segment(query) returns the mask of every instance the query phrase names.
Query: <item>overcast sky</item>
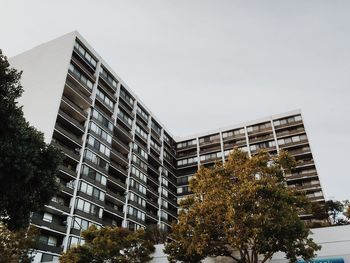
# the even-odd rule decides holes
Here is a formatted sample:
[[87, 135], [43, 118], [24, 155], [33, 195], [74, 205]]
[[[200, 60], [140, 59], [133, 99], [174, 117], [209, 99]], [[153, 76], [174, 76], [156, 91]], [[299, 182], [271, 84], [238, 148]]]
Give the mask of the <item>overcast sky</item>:
[[326, 198], [350, 199], [350, 174], [348, 166], [350, 160], [350, 1], [322, 0], [312, 1], [299, 0], [279, 1], [189, 0], [158, 1], [78, 0], [33, 0], [29, 1], [1, 0], [0, 26], [0, 48], [10, 57], [41, 43], [77, 29], [96, 50], [174, 135], [183, 136], [301, 108]]

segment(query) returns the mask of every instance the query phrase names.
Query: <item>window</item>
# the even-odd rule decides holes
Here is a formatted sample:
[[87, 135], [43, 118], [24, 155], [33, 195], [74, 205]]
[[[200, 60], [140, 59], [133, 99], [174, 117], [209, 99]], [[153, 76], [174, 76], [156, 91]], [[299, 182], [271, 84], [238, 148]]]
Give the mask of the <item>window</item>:
[[161, 181], [162, 179], [162, 184], [166, 186], [168, 186], [168, 180], [166, 178], [162, 177]]
[[199, 138], [199, 144], [209, 143], [213, 143], [221, 141], [220, 140], [220, 135], [218, 134], [214, 134], [216, 135], [213, 135], [205, 137]]
[[146, 113], [139, 105], [137, 108], [137, 113], [139, 113], [142, 117], [142, 119], [143, 117], [145, 121], [148, 122], [148, 117], [149, 117], [148, 113]]
[[264, 142], [252, 145], [250, 145], [250, 149], [253, 153], [254, 152], [260, 149], [271, 148], [275, 146], [276, 145], [275, 141], [271, 141], [267, 142]]
[[109, 107], [113, 109], [114, 107], [114, 102], [106, 95], [99, 89], [97, 89], [97, 94], [96, 92], [97, 97], [98, 97]]
[[138, 145], [135, 142], [133, 146], [135, 152], [137, 153], [146, 160], [148, 160], [148, 155], [146, 151]]
[[97, 225], [85, 219], [83, 219], [79, 217], [73, 217], [72, 223], [72, 227], [75, 229], [83, 231], [88, 229], [91, 225], [95, 225], [95, 226], [99, 227], [99, 225]]
[[150, 141], [150, 145], [155, 148], [156, 151], [160, 153], [161, 149], [161, 148], [152, 138]]
[[96, 134], [102, 139], [106, 141], [110, 144], [111, 144], [112, 140], [112, 136], [108, 133], [93, 122], [90, 122], [90, 130], [92, 131]]
[[128, 214], [133, 216], [143, 221], [145, 221], [145, 213], [131, 206], [129, 206], [128, 209]]
[[286, 118], [278, 120], [275, 120], [274, 123], [275, 126], [285, 125], [288, 124], [300, 121], [302, 121], [302, 119], [301, 115], [297, 115], [295, 116]]
[[165, 211], [161, 211], [161, 218], [165, 220], [168, 220], [168, 215]]
[[304, 134], [302, 135], [300, 135], [287, 138], [281, 139], [278, 140], [278, 144], [281, 145], [287, 144], [294, 143], [307, 140], [307, 136]]
[[145, 199], [144, 199], [137, 195], [131, 192], [130, 192], [129, 196], [129, 200], [133, 201], [134, 202], [143, 207], [146, 207], [146, 203]]
[[147, 178], [146, 175], [139, 170], [134, 167], [132, 167], [131, 170], [131, 174], [135, 176], [139, 179], [144, 182], [147, 182]]
[[160, 135], [161, 133], [161, 127], [152, 120], [151, 124], [151, 128], [153, 128], [156, 132], [157, 133]]
[[222, 157], [222, 152], [216, 152], [218, 153], [214, 153], [200, 156], [200, 161], [204, 161], [209, 160], [217, 159]]
[[53, 236], [45, 235], [40, 235], [39, 238], [39, 242], [43, 244], [46, 244], [50, 246], [56, 246], [57, 244], [57, 238]]
[[147, 171], [147, 164], [144, 162], [134, 154], [133, 153], [132, 160], [134, 164], [135, 164], [142, 169], [146, 171]]
[[121, 120], [123, 120], [130, 128], [132, 125], [132, 119], [129, 117], [128, 116], [124, 111], [120, 110], [119, 109], [118, 115]]
[[108, 169], [109, 166], [107, 162], [98, 156], [94, 153], [89, 150], [86, 150], [85, 153], [84, 157], [88, 160], [105, 170], [109, 170]]
[[197, 163], [198, 160], [197, 157], [191, 157], [193, 158], [184, 159], [177, 161], [177, 164], [178, 166], [189, 165], [196, 163]]
[[136, 126], [136, 130], [137, 134], [139, 134], [143, 139], [147, 140], [148, 136], [148, 134], [141, 128], [137, 125]]
[[101, 75], [114, 89], [115, 91], [117, 87], [117, 82], [109, 72], [107, 72], [102, 66], [101, 71]]
[[245, 133], [245, 129], [243, 128], [239, 128], [241, 129], [237, 129], [232, 131], [223, 132], [222, 134], [223, 138], [233, 137], [240, 136], [244, 135]]
[[121, 87], [120, 94], [121, 97], [128, 103], [132, 106], [133, 106], [134, 102], [134, 100], [130, 95], [124, 88], [125, 87]]
[[88, 138], [88, 144], [92, 146], [92, 147], [108, 157], [110, 157], [110, 149], [103, 144], [99, 141], [90, 135]]
[[110, 130], [111, 131], [113, 131], [113, 124], [105, 117], [99, 112], [95, 109], [94, 109], [92, 114], [94, 118], [98, 120], [102, 125], [104, 127]]
[[77, 209], [86, 213], [96, 216], [100, 218], [102, 218], [102, 210], [101, 208], [82, 199], [78, 198], [77, 197], [76, 205], [76, 209]]
[[177, 149], [180, 149], [189, 147], [193, 146], [197, 144], [197, 140], [195, 139], [193, 140], [182, 142], [177, 144]]
[[168, 208], [168, 203], [165, 199], [161, 199], [161, 204], [164, 208]]
[[107, 179], [107, 177], [98, 172], [91, 168], [85, 165], [83, 165], [82, 168], [82, 174], [94, 180], [103, 185], [106, 185]]
[[50, 222], [50, 224], [53, 220], [53, 215], [49, 213], [45, 212], [43, 215], [43, 221]]
[[162, 192], [163, 196], [168, 197], [168, 191], [166, 189], [162, 188]]
[[75, 77], [83, 84], [89, 88], [91, 90], [93, 87], [93, 83], [83, 74], [72, 64], [71, 65], [70, 63], [69, 70], [73, 75]]
[[136, 189], [143, 194], [146, 195], [146, 187], [144, 186], [138, 182], [131, 178], [130, 181], [130, 186]]
[[97, 62], [86, 50], [80, 43], [76, 42], [75, 43], [74, 47], [77, 52], [83, 57], [85, 61], [87, 61], [89, 65], [96, 69], [97, 63]]
[[85, 193], [90, 196], [92, 196], [101, 201], [104, 201], [105, 197], [105, 193], [102, 191], [83, 181], [81, 181], [79, 190], [84, 193]]

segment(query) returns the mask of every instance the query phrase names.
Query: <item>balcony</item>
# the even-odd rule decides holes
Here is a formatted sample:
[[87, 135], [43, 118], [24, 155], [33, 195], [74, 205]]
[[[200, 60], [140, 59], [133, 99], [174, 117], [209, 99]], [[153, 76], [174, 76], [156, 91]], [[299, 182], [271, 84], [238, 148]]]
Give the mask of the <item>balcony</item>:
[[318, 178], [317, 172], [316, 171], [312, 171], [314, 172], [300, 174], [298, 173], [293, 174], [289, 175], [286, 176], [286, 178], [288, 182], [294, 180], [300, 180], [312, 178]]
[[92, 105], [92, 101], [89, 95], [90, 94], [83, 93], [79, 88], [75, 87], [73, 83], [67, 79], [64, 90], [63, 94], [67, 97], [72, 99], [79, 107], [83, 108], [87, 108]]
[[63, 246], [61, 247], [53, 246], [43, 243], [38, 242], [35, 246], [36, 249], [39, 250], [51, 252], [57, 254], [61, 254], [63, 251]]
[[120, 112], [117, 115], [117, 120], [121, 122], [121, 124], [125, 126], [126, 127], [125, 129], [130, 131], [132, 128], [132, 123], [131, 125], [128, 121], [128, 119], [125, 115], [124, 117]]
[[116, 178], [112, 176], [108, 176], [108, 180], [110, 181], [119, 187], [123, 187], [121, 188], [126, 189], [126, 187], [125, 180], [119, 179], [121, 178]]
[[[132, 104], [131, 102], [121, 91], [120, 93], [120, 97], [124, 103], [126, 103], [132, 110], [134, 107], [133, 102], [134, 104], [134, 99]], [[120, 103], [119, 105], [121, 105]]]
[[264, 136], [259, 136], [251, 137], [250, 135], [249, 139], [249, 143], [251, 144], [255, 143], [262, 142], [269, 140], [273, 140], [274, 138], [273, 134], [268, 134]]
[[33, 216], [32, 218], [31, 216], [31, 223], [35, 225], [51, 229], [59, 232], [63, 234], [67, 233], [66, 232], [66, 226], [62, 224], [58, 224], [57, 222], [49, 222], [45, 221], [41, 218], [37, 216]]
[[117, 137], [113, 136], [112, 143], [112, 147], [119, 150], [120, 152], [124, 154], [128, 154], [130, 150], [130, 146], [119, 139]]
[[82, 109], [73, 102], [68, 99], [67, 97], [63, 96], [62, 97], [60, 108], [65, 109], [66, 109], [66, 112], [72, 113], [72, 114], [75, 118], [76, 119], [80, 121], [84, 121], [87, 118], [88, 114]]
[[104, 209], [105, 211], [113, 214], [114, 215], [118, 216], [122, 218], [124, 218], [124, 214], [122, 210], [121, 212], [118, 208], [118, 206], [114, 205], [115, 206], [111, 205], [105, 205]]
[[83, 133], [84, 133], [84, 127], [80, 122], [75, 119], [71, 117], [66, 113], [60, 109], [58, 113], [58, 116], [62, 118], [71, 124], [78, 129]]
[[118, 102], [117, 101], [116, 97], [115, 92], [110, 92], [112, 91], [108, 88], [106, 88], [106, 86], [101, 82], [98, 83], [98, 88], [108, 95], [108, 97], [112, 100], [113, 100], [114, 103]]
[[127, 166], [129, 162], [127, 158], [128, 157], [126, 157], [119, 152], [117, 151], [113, 148], [111, 150], [111, 157], [110, 157], [112, 161], [114, 161], [119, 164], [119, 165], [123, 167]]
[[90, 97], [92, 92], [92, 89], [86, 85], [81, 82], [80, 81], [72, 72], [68, 71], [67, 78], [66, 82], [70, 84], [70, 86], [75, 87], [76, 87], [84, 94], [88, 97]]
[[69, 196], [73, 196], [74, 190], [74, 185], [72, 185], [68, 183], [66, 184], [60, 184], [60, 190], [65, 193], [69, 195]]
[[125, 196], [123, 196], [118, 193], [116, 193], [110, 189], [107, 188], [107, 195], [124, 204], [125, 202]]
[[253, 134], [255, 135], [259, 134], [263, 134], [270, 133], [272, 134], [272, 128], [271, 126], [269, 127], [261, 128], [254, 130], [253, 128], [253, 131], [249, 131], [247, 132], [249, 136]]
[[150, 197], [147, 197], [146, 202], [154, 207], [154, 208], [158, 209], [159, 207], [158, 200]]
[[316, 165], [314, 164], [314, 160], [302, 160], [297, 162], [299, 163], [296, 165], [296, 168], [299, 168], [312, 165]]
[[218, 145], [214, 147], [200, 147], [200, 149], [199, 153], [201, 154], [213, 152], [221, 151], [221, 145]]
[[118, 124], [114, 126], [114, 131], [116, 135], [116, 137], [120, 136], [124, 141], [131, 142], [133, 140], [132, 137], [131, 133], [121, 126], [121, 125]]
[[127, 176], [128, 173], [126, 168], [123, 168], [123, 167], [119, 165], [114, 162], [111, 162], [109, 165], [109, 167], [120, 173], [125, 176]]
[[76, 178], [77, 175], [76, 172], [63, 165], [60, 165], [59, 168], [60, 171], [70, 176], [71, 177]]
[[[79, 51], [75, 46], [73, 50], [74, 51], [73, 56], [81, 62], [79, 63], [83, 63], [87, 68], [88, 71], [89, 69], [90, 74], [92, 74], [93, 75], [96, 69], [97, 68], [88, 61], [87, 60]], [[94, 60], [96, 60], [95, 57]]]
[[75, 209], [74, 212], [74, 214], [88, 219], [95, 222], [102, 224], [102, 219], [97, 216], [99, 215], [95, 215], [87, 213], [77, 209]]
[[275, 130], [278, 130], [284, 128], [296, 126], [303, 124], [302, 120], [298, 121], [293, 122], [280, 125], [276, 126], [275, 124]]
[[104, 113], [110, 117], [114, 114], [114, 105], [116, 104], [113, 104], [113, 107], [112, 107], [105, 102], [102, 98], [97, 95], [96, 96], [95, 105], [97, 105]]
[[68, 213], [70, 212], [70, 208], [64, 204], [62, 203], [58, 203], [51, 201], [50, 201], [48, 205], [53, 207], [61, 211]]
[[301, 140], [298, 142], [293, 142], [285, 144], [279, 145], [280, 148], [285, 149], [283, 148], [287, 148], [303, 145], [308, 144], [308, 140], [306, 138], [305, 140]]
[[129, 108], [122, 103], [119, 103], [118, 106], [125, 112], [129, 115], [129, 117], [133, 119], [135, 116], [135, 115], [130, 108]]
[[305, 129], [303, 127], [299, 127], [296, 129], [290, 130], [286, 130], [276, 133], [276, 135], [278, 138], [282, 138], [291, 136], [296, 135], [303, 134], [305, 133]]
[[[96, 78], [92, 72], [91, 74], [91, 67], [90, 70], [87, 70], [86, 66], [82, 64], [81, 60], [74, 56], [72, 56], [72, 61], [74, 65], [78, 68], [81, 73], [82, 71], [85, 76], [86, 74], [86, 76], [94, 81], [96, 80]], [[86, 61], [84, 60], [83, 60], [84, 62]]]
[[142, 121], [141, 122], [140, 118], [136, 118], [136, 122], [138, 126], [139, 126], [148, 134], [150, 132], [150, 128]]
[[82, 147], [82, 141], [81, 137], [79, 137], [70, 131], [64, 128], [58, 123], [56, 123], [54, 129], [59, 133], [67, 138], [77, 145], [78, 147]]
[[111, 93], [115, 93], [117, 88], [113, 86], [113, 82], [112, 84], [111, 81], [108, 80], [104, 74], [100, 74], [99, 77], [100, 81], [101, 79], [104, 85], [105, 84], [104, 86], [109, 89]]
[[52, 142], [51, 145], [52, 145], [58, 149], [62, 150], [65, 155], [70, 158], [77, 162], [79, 162], [80, 156], [77, 152], [70, 149], [61, 144], [60, 144], [57, 142]]

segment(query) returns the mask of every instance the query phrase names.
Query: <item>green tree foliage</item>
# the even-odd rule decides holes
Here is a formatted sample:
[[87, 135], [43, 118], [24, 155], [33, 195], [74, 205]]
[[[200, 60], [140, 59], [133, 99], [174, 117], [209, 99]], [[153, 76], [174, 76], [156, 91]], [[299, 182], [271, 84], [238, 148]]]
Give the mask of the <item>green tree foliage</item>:
[[337, 225], [346, 225], [350, 223], [349, 217], [348, 216], [348, 212], [350, 212], [349, 207], [349, 202], [348, 200], [342, 201], [332, 200], [328, 200], [323, 204], [313, 203], [313, 214], [315, 215], [316, 219], [323, 220], [324, 224], [313, 224], [313, 226], [319, 227]]
[[26, 230], [10, 231], [5, 224], [0, 223], [0, 263], [12, 263], [23, 262], [21, 263], [31, 262], [32, 258], [30, 255], [31, 249], [35, 243], [36, 242], [37, 230], [33, 228]]
[[47, 204], [58, 189], [55, 177], [61, 158], [60, 152], [53, 147], [45, 144], [43, 134], [38, 131], [27, 122], [24, 118], [22, 108], [18, 106], [16, 100], [21, 96], [23, 89], [20, 83], [21, 73], [10, 67], [7, 59], [0, 50], [0, 155], [0, 216], [2, 220], [11, 229], [19, 229], [28, 226], [29, 222], [30, 212], [37, 211]]
[[151, 260], [150, 254], [154, 251], [154, 246], [152, 242], [146, 238], [145, 230], [141, 229], [134, 232], [124, 228], [114, 227], [116, 228], [107, 227], [98, 229], [94, 226], [92, 226], [81, 234], [85, 240], [85, 244], [81, 246], [73, 247], [60, 257], [60, 263], [101, 263], [105, 262], [116, 263], [143, 263]]
[[193, 194], [181, 202], [180, 207], [179, 222], [173, 226], [173, 232], [169, 235], [173, 241], [166, 244], [165, 251], [169, 256], [170, 262], [199, 262], [207, 256], [229, 256], [237, 262], [254, 263], [265, 262], [271, 258], [273, 254], [279, 251], [285, 252], [288, 259], [294, 261], [299, 257], [309, 259], [315, 256], [315, 252], [320, 248], [308, 236], [310, 232], [298, 216], [298, 212], [302, 209], [308, 209], [306, 197], [286, 187], [284, 175], [289, 169], [295, 165], [295, 160], [286, 153], [282, 151], [278, 157], [272, 157], [266, 152], [260, 152], [250, 158], [243, 152], [235, 149], [224, 165], [218, 163], [212, 168], [201, 168], [190, 182], [190, 188]]

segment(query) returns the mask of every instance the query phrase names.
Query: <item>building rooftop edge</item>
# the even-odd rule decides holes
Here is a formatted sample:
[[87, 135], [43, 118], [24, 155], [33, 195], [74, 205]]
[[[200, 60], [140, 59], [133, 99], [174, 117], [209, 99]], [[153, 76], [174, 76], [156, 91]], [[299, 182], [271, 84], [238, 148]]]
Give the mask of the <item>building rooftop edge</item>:
[[237, 128], [246, 126], [273, 119], [283, 118], [284, 117], [295, 114], [301, 114], [301, 110], [299, 109], [294, 110], [283, 113], [268, 116], [263, 118], [257, 119], [250, 121], [219, 128], [197, 133], [185, 136], [174, 136], [166, 127], [156, 116], [135, 93], [126, 83], [109, 65], [99, 54], [88, 42], [76, 29], [70, 32], [58, 37], [40, 44], [32, 48], [20, 53], [12, 57], [15, 57], [30, 51], [31, 50], [39, 47], [68, 35], [72, 35], [77, 38], [81, 41], [83, 45], [87, 47], [93, 54], [103, 65], [110, 73], [114, 75], [127, 90], [142, 106], [159, 125], [161, 125], [164, 130], [177, 142], [193, 139], [199, 137], [205, 136], [224, 131], [231, 130]]
[[274, 120], [285, 117], [297, 114], [302, 114], [301, 109], [296, 109], [286, 112], [272, 115], [261, 118], [246, 122], [236, 124], [219, 128], [214, 129], [186, 136], [175, 136], [174, 139], [177, 143], [178, 142], [194, 139], [194, 138], [206, 136], [217, 133], [247, 126], [267, 121]]

